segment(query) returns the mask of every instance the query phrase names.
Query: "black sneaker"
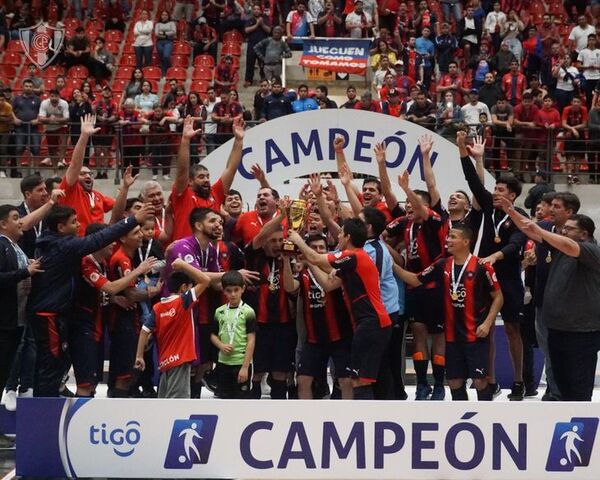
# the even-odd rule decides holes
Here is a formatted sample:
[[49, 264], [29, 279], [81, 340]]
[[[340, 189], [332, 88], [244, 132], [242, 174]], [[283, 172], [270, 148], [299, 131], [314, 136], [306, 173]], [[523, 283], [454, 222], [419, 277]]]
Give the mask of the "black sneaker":
[[550, 393], [552, 392], [548, 389], [547, 388], [541, 399], [541, 401], [560, 401], [561, 399], [552, 393]]
[[65, 387], [59, 392], [60, 397], [67, 398], [73, 398], [75, 397], [75, 393], [73, 393], [67, 386], [63, 386]]
[[508, 394], [508, 399], [511, 401], [522, 401], [524, 397], [525, 392], [525, 388], [523, 383], [521, 382], [514, 382], [512, 386], [511, 392], [512, 393]]
[[524, 397], [534, 397], [538, 395], [538, 391], [535, 386], [536, 385], [530, 384], [532, 385], [527, 385], [525, 388], [525, 392]]
[[502, 389], [501, 389], [499, 384], [497, 383], [489, 383], [489, 388], [492, 394], [492, 399], [497, 397], [498, 396], [502, 393]]

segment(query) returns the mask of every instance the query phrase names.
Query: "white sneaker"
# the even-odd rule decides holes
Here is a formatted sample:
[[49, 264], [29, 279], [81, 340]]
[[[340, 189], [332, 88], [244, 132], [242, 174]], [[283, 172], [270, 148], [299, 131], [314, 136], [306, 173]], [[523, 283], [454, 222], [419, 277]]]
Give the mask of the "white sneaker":
[[68, 166], [67, 165], [64, 160], [60, 160], [57, 165], [59, 169], [60, 168], [64, 168]]
[[168, 181], [172, 180], [171, 179], [170, 175], [163, 175], [163, 180]]
[[4, 170], [0, 170], [0, 178], [7, 178], [6, 172]]
[[7, 411], [16, 411], [17, 405], [17, 393], [13, 390], [11, 390], [6, 392], [5, 397], [5, 407]]
[[3, 390], [2, 393], [0, 400], [0, 406], [6, 405], [5, 404], [5, 400], [7, 391], [5, 390]]
[[153, 175], [152, 178], [153, 181], [156, 181], [158, 179], [158, 175]]
[[33, 398], [33, 388], [29, 388], [24, 392], [19, 392], [19, 395], [17, 395], [21, 398]]
[[52, 161], [50, 157], [45, 157], [40, 163], [40, 165], [45, 166], [52, 166]]

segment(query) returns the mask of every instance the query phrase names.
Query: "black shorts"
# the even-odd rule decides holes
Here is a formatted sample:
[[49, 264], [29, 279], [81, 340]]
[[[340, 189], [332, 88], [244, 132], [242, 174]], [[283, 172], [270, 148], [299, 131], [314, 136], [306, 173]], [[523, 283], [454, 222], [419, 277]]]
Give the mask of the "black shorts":
[[295, 327], [293, 323], [284, 324], [274, 323], [262, 323], [257, 325], [256, 332], [256, 344], [254, 354], [254, 371], [257, 373], [280, 372], [289, 372], [293, 371], [297, 338]]
[[213, 330], [213, 326], [209, 324], [200, 324], [198, 326], [196, 338], [196, 350], [198, 361], [194, 364], [199, 365], [215, 362], [217, 357], [217, 351], [211, 341], [211, 335]]
[[444, 332], [444, 320], [443, 293], [440, 288], [427, 289], [421, 288], [411, 289], [406, 291], [406, 303], [405, 314], [409, 321], [426, 324], [429, 334], [438, 334]]
[[512, 281], [499, 281], [500, 285], [503, 294], [504, 302], [500, 312], [504, 323], [519, 323], [521, 318], [520, 314], [523, 308], [524, 288], [521, 282]]
[[302, 349], [298, 366], [298, 375], [302, 375], [314, 377], [320, 377], [327, 371], [327, 367], [330, 357], [333, 361], [335, 376], [338, 378], [348, 377], [351, 357], [351, 341], [344, 339], [335, 342], [324, 344], [316, 344], [305, 342]]
[[375, 322], [363, 321], [356, 328], [352, 341], [350, 367], [350, 376], [364, 380], [375, 382], [378, 377], [380, 364], [391, 337], [392, 327], [390, 326], [382, 328]]
[[76, 314], [69, 324], [69, 343], [70, 351], [76, 382], [78, 386], [83, 387], [96, 386], [102, 378], [103, 348], [104, 350], [103, 336], [97, 339], [97, 334], [94, 328], [90, 328], [87, 321], [80, 318], [81, 314]]
[[110, 333], [110, 378], [114, 380], [126, 380], [131, 378], [136, 355], [138, 339], [138, 332], [135, 320], [130, 317], [125, 317], [119, 318], [118, 316], [112, 323], [112, 327]]
[[217, 375], [217, 393], [219, 398], [228, 399], [240, 399], [247, 398], [250, 387], [250, 383], [252, 376], [252, 368], [249, 368], [247, 381], [243, 383], [238, 382], [238, 376], [241, 365], [228, 365], [218, 362], [215, 368], [215, 372]]
[[489, 346], [489, 339], [472, 342], [447, 342], [445, 355], [446, 361], [446, 379], [465, 379], [470, 378], [472, 379], [485, 378], [487, 373]]

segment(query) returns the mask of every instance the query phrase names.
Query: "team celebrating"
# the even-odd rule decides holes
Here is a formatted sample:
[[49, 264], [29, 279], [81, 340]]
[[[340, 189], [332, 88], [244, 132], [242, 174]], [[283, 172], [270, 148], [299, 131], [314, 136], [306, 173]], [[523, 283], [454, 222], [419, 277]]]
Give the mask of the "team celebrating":
[[[128, 166], [114, 200], [98, 192], [84, 158], [89, 139], [100, 130], [91, 115], [86, 115], [67, 172], [59, 182], [34, 174], [21, 179], [22, 205], [0, 205], [0, 298], [4, 310], [0, 324], [0, 384], [6, 409], [15, 410], [18, 396], [56, 397], [68, 395], [67, 378], [72, 366], [79, 397], [93, 397], [104, 378], [104, 361], [108, 360], [108, 397], [201, 398], [203, 385], [220, 398], [260, 399], [268, 383], [271, 399], [316, 398], [406, 400], [405, 369], [407, 330], [412, 333], [412, 357], [416, 378], [416, 400], [444, 400], [448, 385], [452, 400], [469, 400], [468, 379], [478, 400], [490, 401], [501, 392], [495, 372], [497, 315], [502, 317], [514, 379], [508, 398], [514, 402], [538, 395], [533, 365], [533, 345], [544, 354], [547, 388], [541, 400], [591, 401], [600, 333], [600, 249], [594, 239], [594, 221], [579, 212], [580, 200], [571, 192], [540, 192], [532, 205], [532, 218], [514, 204], [523, 187], [513, 175], [500, 175], [494, 185], [484, 185], [484, 140], [459, 130], [456, 136], [462, 170], [471, 193], [456, 189], [446, 201], [440, 196], [430, 158], [434, 141], [429, 134], [418, 139], [427, 190], [412, 189], [407, 171], [397, 178], [407, 200], [400, 202], [394, 193], [386, 164], [386, 144], [374, 147], [378, 176], [365, 177], [360, 190], [345, 156], [343, 138], [334, 139], [338, 176], [348, 202], [342, 200], [330, 175], [313, 173], [297, 196], [305, 207], [305, 222], [291, 221], [296, 202], [280, 196], [258, 164], [251, 169], [259, 184], [253, 209], [244, 213], [242, 195], [231, 187], [241, 162], [245, 131], [242, 119], [233, 121], [233, 144], [220, 178], [212, 183], [207, 168], [190, 160], [190, 142], [198, 134], [192, 118], [185, 118], [172, 190], [166, 195], [157, 181], [143, 183], [139, 197], [127, 196], [137, 178]], [[154, 389], [155, 368], [160, 374], [157, 393]]]

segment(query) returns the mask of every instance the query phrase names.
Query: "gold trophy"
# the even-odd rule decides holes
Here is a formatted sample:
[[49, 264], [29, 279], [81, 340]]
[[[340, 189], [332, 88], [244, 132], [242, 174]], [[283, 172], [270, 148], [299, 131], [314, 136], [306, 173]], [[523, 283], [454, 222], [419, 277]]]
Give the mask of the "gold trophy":
[[[291, 205], [286, 210], [287, 223], [288, 229], [298, 232], [303, 228], [307, 217], [307, 204], [306, 200], [296, 199], [291, 202]], [[290, 255], [298, 252], [297, 248], [290, 240], [284, 240], [282, 248], [283, 254], [287, 254]]]

